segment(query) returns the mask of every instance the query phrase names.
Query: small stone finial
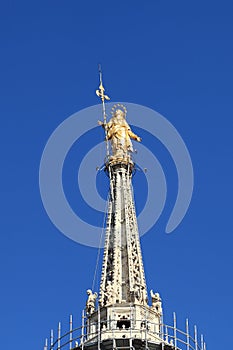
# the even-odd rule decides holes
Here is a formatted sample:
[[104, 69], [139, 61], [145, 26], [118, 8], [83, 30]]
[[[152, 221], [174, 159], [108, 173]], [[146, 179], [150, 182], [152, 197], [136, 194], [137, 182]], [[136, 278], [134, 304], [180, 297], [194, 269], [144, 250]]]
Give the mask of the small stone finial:
[[94, 294], [91, 289], [88, 289], [87, 292], [88, 298], [86, 304], [86, 311], [88, 315], [92, 314], [95, 310], [95, 304], [98, 294], [95, 292]]

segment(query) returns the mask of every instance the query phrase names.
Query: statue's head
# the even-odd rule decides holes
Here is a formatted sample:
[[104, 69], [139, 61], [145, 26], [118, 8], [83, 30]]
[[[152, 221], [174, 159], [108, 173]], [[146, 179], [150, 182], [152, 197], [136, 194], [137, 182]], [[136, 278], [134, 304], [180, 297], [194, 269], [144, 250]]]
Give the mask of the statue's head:
[[114, 117], [120, 117], [125, 118], [125, 114], [121, 109], [117, 109], [115, 112]]
[[89, 288], [87, 291], [88, 296], [89, 295], [93, 293], [92, 292]]

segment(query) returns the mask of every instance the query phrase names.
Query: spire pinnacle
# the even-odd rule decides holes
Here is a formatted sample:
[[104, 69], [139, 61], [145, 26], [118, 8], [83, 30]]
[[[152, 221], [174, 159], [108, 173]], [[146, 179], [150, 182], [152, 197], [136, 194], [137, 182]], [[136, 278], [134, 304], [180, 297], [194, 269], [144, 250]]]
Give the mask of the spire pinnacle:
[[100, 89], [96, 90], [96, 95], [101, 98], [103, 105], [104, 103], [105, 100], [110, 100], [109, 96], [105, 95], [104, 93], [105, 91], [102, 80], [102, 73], [101, 66], [99, 63], [99, 73], [100, 83], [99, 88]]
[[101, 121], [99, 121], [99, 125], [101, 125], [104, 127], [105, 131], [106, 148], [107, 152], [107, 158], [109, 155], [109, 149], [107, 135], [107, 131], [105, 127], [107, 123], [106, 119], [107, 119], [105, 104], [105, 100], [110, 100], [110, 98], [106, 95], [104, 94], [105, 90], [103, 85], [102, 76], [102, 71], [100, 63], [98, 67], [99, 69], [99, 75], [100, 83], [99, 88], [100, 89], [96, 90], [96, 95], [101, 98], [102, 104], [102, 110], [103, 122]]

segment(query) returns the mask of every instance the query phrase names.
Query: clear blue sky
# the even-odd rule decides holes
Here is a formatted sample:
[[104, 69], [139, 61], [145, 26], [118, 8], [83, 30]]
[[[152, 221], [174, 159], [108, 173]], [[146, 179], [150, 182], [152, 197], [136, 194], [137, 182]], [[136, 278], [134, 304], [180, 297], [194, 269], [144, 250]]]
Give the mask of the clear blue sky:
[[[231, 340], [233, 318], [232, 197], [232, 142], [233, 20], [233, 1], [178, 1], [171, 0], [137, 1], [23, 1], [3, 0], [0, 5], [1, 125], [1, 173], [0, 316], [0, 348], [10, 350], [14, 345], [19, 349], [42, 349], [44, 339], [60, 320], [68, 324], [68, 315], [73, 312], [76, 324], [81, 321], [80, 314], [86, 299], [86, 289], [92, 286], [97, 250], [76, 244], [58, 232], [49, 219], [42, 205], [38, 183], [39, 163], [44, 146], [51, 133], [65, 118], [81, 109], [97, 103], [94, 92], [98, 85], [97, 64], [101, 62], [104, 70], [105, 84], [113, 100], [134, 102], [153, 108], [169, 119], [181, 134], [190, 152], [194, 168], [195, 184], [192, 202], [186, 217], [172, 235], [163, 234], [173, 197], [168, 198], [165, 210], [156, 227], [142, 238], [142, 244], [148, 287], [161, 291], [168, 322], [172, 312], [177, 311], [179, 326], [183, 326], [186, 317], [204, 333], [209, 349], [225, 349]], [[171, 194], [177, 189], [176, 177], [170, 176], [168, 185]], [[161, 150], [157, 157], [165, 164], [167, 155]]]

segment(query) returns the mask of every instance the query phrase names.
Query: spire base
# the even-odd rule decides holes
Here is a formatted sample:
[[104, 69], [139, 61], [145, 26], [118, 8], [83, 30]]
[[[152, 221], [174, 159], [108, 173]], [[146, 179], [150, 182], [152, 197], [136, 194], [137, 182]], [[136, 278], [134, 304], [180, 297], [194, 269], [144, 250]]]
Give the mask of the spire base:
[[135, 165], [134, 163], [129, 156], [123, 157], [110, 156], [106, 162], [105, 163], [105, 171], [109, 176], [109, 172], [114, 172], [118, 169], [122, 168], [126, 170], [130, 176], [135, 170]]
[[[161, 333], [161, 315], [159, 314], [149, 306], [133, 305], [125, 303], [126, 304], [117, 304], [107, 307], [103, 307], [91, 315], [87, 320], [87, 340], [85, 341], [85, 345], [90, 345], [99, 340], [101, 343], [110, 339], [117, 341], [124, 340], [132, 343], [132, 341], [142, 342], [146, 339], [147, 341], [155, 344], [159, 344], [163, 341]], [[100, 324], [100, 329], [98, 328], [97, 324]]]

